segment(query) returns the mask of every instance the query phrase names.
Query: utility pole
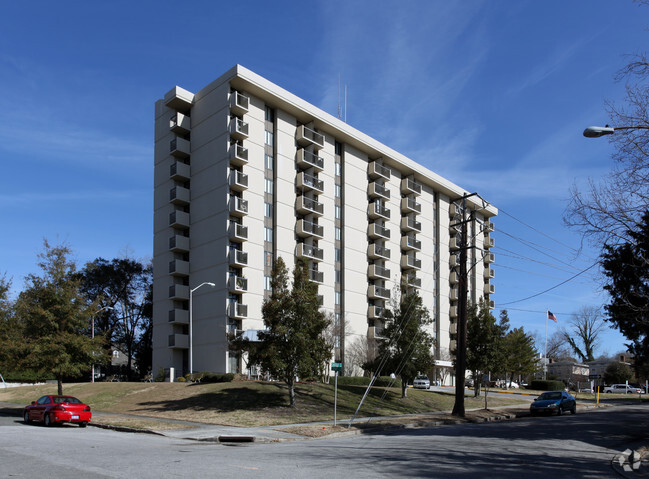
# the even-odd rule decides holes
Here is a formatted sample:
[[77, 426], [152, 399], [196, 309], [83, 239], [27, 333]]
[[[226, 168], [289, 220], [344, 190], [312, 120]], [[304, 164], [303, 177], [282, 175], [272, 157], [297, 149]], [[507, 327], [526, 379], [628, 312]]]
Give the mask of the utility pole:
[[458, 288], [458, 316], [457, 339], [455, 377], [456, 381], [455, 402], [452, 412], [453, 416], [465, 417], [465, 412], [464, 397], [466, 365], [467, 329], [467, 289], [468, 284], [467, 271], [467, 255], [468, 243], [466, 209], [466, 200], [470, 195], [465, 194], [462, 198], [462, 217], [460, 233], [459, 269]]

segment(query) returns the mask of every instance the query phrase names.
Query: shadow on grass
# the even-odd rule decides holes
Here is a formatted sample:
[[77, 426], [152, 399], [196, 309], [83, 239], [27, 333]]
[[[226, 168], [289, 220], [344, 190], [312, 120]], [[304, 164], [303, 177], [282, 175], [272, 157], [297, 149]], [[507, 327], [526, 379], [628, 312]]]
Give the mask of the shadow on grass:
[[154, 411], [176, 411], [187, 410], [202, 411], [231, 412], [239, 410], [259, 410], [267, 408], [275, 408], [288, 407], [288, 395], [285, 388], [280, 384], [268, 384], [263, 389], [245, 386], [225, 388], [221, 390], [202, 393], [187, 398], [140, 402], [139, 405]]

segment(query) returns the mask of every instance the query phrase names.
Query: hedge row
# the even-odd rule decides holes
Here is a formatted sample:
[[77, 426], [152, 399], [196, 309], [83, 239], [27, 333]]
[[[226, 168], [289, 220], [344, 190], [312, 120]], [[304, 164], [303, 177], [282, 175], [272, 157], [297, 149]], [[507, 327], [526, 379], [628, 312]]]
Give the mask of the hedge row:
[[532, 380], [527, 389], [547, 391], [557, 390], [561, 390], [565, 389], [565, 385], [562, 381], [556, 380]]
[[45, 374], [40, 374], [33, 371], [18, 371], [14, 372], [8, 372], [2, 375], [6, 382], [19, 383], [26, 383], [43, 382], [47, 380], [51, 380], [55, 379], [54, 376]]

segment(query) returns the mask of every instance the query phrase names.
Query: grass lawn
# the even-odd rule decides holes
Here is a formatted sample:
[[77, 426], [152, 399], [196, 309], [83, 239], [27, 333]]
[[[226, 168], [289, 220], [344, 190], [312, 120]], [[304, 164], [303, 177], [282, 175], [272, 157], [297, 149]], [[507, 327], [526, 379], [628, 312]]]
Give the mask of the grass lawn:
[[[64, 384], [64, 393], [76, 396], [90, 405], [94, 415], [110, 422], [109, 417], [100, 413], [114, 413], [141, 416], [142, 428], [153, 428], [147, 418], [187, 421], [234, 426], [261, 426], [291, 424], [333, 420], [334, 385], [299, 383], [296, 387], [296, 408], [289, 408], [287, 388], [284, 383], [247, 381], [235, 381], [228, 383], [207, 384], [175, 383], [78, 383]], [[409, 389], [406, 399], [400, 398], [400, 388], [373, 388], [368, 395], [358, 417], [375, 417], [408, 414], [426, 414], [452, 410], [454, 402], [453, 390], [443, 393]], [[45, 394], [56, 394], [56, 384], [0, 389], [0, 402], [27, 404]], [[337, 418], [342, 421], [353, 415], [365, 391], [365, 386], [346, 386], [338, 386]], [[489, 396], [489, 407], [518, 404], [523, 404], [520, 400], [508, 397], [504, 398]], [[465, 409], [484, 408], [484, 398], [465, 398]]]

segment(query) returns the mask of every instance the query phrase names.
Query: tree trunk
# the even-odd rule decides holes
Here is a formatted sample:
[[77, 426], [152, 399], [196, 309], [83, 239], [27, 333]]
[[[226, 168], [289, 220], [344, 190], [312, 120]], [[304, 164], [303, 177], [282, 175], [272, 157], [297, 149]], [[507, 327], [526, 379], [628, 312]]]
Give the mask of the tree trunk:
[[57, 378], [57, 381], [58, 395], [63, 395], [63, 383], [61, 378]]
[[407, 398], [407, 382], [406, 380], [402, 380], [402, 384], [401, 382], [402, 388], [402, 398]]
[[289, 399], [290, 407], [294, 407], [296, 406], [295, 395], [295, 378], [291, 377], [287, 382], [289, 395]]

